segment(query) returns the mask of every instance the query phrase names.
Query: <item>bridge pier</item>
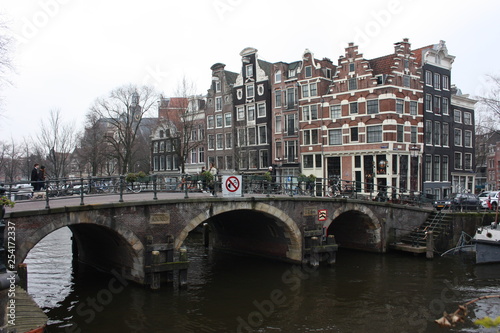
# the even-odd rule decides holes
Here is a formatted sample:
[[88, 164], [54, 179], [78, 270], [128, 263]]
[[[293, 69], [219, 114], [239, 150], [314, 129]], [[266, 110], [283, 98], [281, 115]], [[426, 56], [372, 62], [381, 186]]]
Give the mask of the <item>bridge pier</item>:
[[303, 261], [314, 267], [319, 266], [321, 262], [326, 262], [333, 265], [336, 261], [336, 253], [338, 249], [338, 246], [335, 241], [335, 237], [332, 235], [325, 237], [323, 228], [320, 225], [313, 229], [304, 230], [304, 240]]
[[[179, 249], [178, 261], [174, 261], [175, 256], [173, 239], [170, 235], [167, 239], [167, 243], [153, 244], [147, 244], [145, 256], [145, 284], [149, 284], [152, 289], [159, 289], [162, 282], [167, 282], [169, 283], [174, 281], [174, 271], [178, 271], [178, 280], [179, 286], [183, 287], [187, 285], [187, 273], [188, 263], [187, 252], [185, 248]], [[152, 242], [152, 237], [148, 236], [148, 242]]]

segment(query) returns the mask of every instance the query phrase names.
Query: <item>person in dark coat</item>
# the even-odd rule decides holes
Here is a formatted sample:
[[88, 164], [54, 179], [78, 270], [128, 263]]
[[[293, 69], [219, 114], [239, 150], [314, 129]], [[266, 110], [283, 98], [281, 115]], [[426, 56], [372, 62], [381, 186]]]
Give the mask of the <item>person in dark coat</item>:
[[32, 186], [34, 191], [39, 191], [41, 187], [41, 185], [39, 181], [40, 179], [40, 175], [39, 164], [37, 163], [35, 163], [31, 173], [31, 186]]
[[45, 166], [41, 165], [40, 167], [39, 174], [39, 182], [40, 180], [39, 186], [39, 190], [45, 190], [46, 188], [45, 184], [46, 176], [46, 171]]

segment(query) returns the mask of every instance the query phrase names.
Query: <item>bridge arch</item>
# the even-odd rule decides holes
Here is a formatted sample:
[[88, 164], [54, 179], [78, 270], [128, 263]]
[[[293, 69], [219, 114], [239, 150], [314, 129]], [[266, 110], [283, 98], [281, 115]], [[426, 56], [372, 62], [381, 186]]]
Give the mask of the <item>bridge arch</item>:
[[217, 216], [224, 216], [224, 214], [233, 214], [239, 212], [243, 214], [253, 213], [262, 214], [271, 218], [283, 228], [283, 235], [287, 241], [286, 259], [290, 261], [298, 262], [302, 260], [302, 235], [298, 224], [287, 214], [283, 211], [275, 207], [265, 203], [257, 202], [241, 201], [221, 204], [213, 203], [208, 209], [191, 219], [179, 234], [175, 241], [176, 250], [180, 247], [187, 237], [189, 232], [193, 230], [201, 224]]
[[375, 212], [368, 205], [361, 205], [354, 203], [348, 203], [337, 208], [333, 213], [330, 219], [324, 222], [323, 226], [328, 229], [328, 234], [334, 234], [340, 247], [380, 252], [385, 252], [385, 245], [383, 241], [383, 225]]
[[45, 224], [29, 235], [20, 245], [17, 252], [18, 262], [23, 262], [31, 249], [47, 235], [63, 227], [68, 227], [71, 231], [73, 235], [73, 241], [76, 242], [78, 251], [78, 259], [93, 266], [110, 272], [114, 270], [123, 277], [130, 280], [140, 282], [144, 280], [144, 245], [136, 235], [126, 227], [120, 224], [116, 224], [99, 214], [89, 214], [89, 212], [78, 212], [68, 214], [59, 218], [53, 218], [52, 222]]

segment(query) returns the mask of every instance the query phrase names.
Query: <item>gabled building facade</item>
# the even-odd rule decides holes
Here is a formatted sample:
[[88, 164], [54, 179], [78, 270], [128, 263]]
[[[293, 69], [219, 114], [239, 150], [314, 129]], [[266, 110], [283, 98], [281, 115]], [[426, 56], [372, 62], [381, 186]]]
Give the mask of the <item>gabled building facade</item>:
[[302, 173], [306, 175], [313, 175], [320, 178], [328, 177], [327, 172], [329, 159], [325, 159], [325, 149], [328, 145], [328, 125], [331, 124], [331, 116], [330, 105], [328, 101], [329, 90], [332, 82], [332, 77], [336, 70], [336, 66], [327, 58], [321, 60], [315, 59], [313, 54], [309, 50], [305, 50], [302, 59], [301, 65], [298, 69], [299, 111], [299, 128], [301, 165]]
[[299, 145], [299, 121], [298, 84], [297, 80], [298, 76], [298, 70], [301, 65], [300, 61], [290, 63], [278, 62], [273, 65], [273, 72], [271, 77], [272, 83], [272, 140], [273, 144], [272, 151], [272, 164], [275, 168], [277, 177], [289, 176], [296, 176], [300, 174]]
[[326, 138], [323, 148], [322, 175], [327, 178], [336, 177], [349, 181], [356, 181], [357, 191], [363, 193], [370, 193], [374, 191], [396, 191], [400, 193], [408, 193], [420, 190], [418, 170], [421, 156], [423, 137], [423, 108], [422, 87], [420, 79], [420, 72], [408, 41], [396, 43], [394, 54], [367, 61], [358, 51], [358, 47], [352, 43], [346, 48], [345, 55], [339, 58], [337, 69], [328, 92], [323, 98], [323, 108], [329, 110], [322, 122], [321, 136]]
[[[407, 38], [394, 44], [394, 53], [377, 58], [367, 60], [354, 44], [350, 42], [336, 64], [327, 58], [316, 59], [309, 49], [305, 51], [300, 61], [271, 63], [258, 59], [257, 50], [249, 47], [241, 51], [241, 69], [238, 74], [225, 70], [225, 64], [217, 63], [211, 67], [212, 77], [206, 98], [206, 106], [198, 119], [203, 119], [198, 131], [193, 131], [192, 138], [205, 140], [206, 146], [192, 151], [190, 161], [197, 168], [213, 162], [222, 174], [263, 174], [271, 165], [279, 180], [285, 180], [300, 174], [311, 175], [324, 179], [338, 178], [347, 182], [355, 182], [357, 193], [371, 194], [383, 191], [389, 194], [424, 193], [440, 199], [453, 191], [474, 190], [474, 102], [466, 96], [454, 92], [451, 86], [451, 72], [454, 56], [449, 55], [444, 42], [413, 50]], [[167, 154], [167, 129], [156, 131], [152, 151], [155, 156], [152, 160], [154, 171], [175, 170], [179, 163]]]
[[211, 67], [212, 73], [212, 80], [211, 85], [207, 92], [206, 123], [207, 137], [207, 157], [208, 163], [207, 167], [212, 163], [217, 167], [220, 173], [234, 173], [235, 167], [235, 147], [234, 115], [233, 93], [232, 89], [238, 74], [225, 70], [225, 65], [221, 63], [216, 63]]
[[271, 139], [271, 106], [270, 79], [272, 64], [258, 59], [257, 50], [253, 48], [246, 48], [240, 52], [242, 63], [241, 71], [236, 79], [233, 89], [234, 113], [234, 120], [236, 137], [235, 152], [235, 163], [236, 169], [241, 173], [261, 173], [267, 171], [271, 163], [272, 150]]
[[465, 191], [475, 193], [475, 179], [476, 175], [475, 168], [475, 125], [474, 106], [476, 101], [469, 98], [468, 95], [462, 95], [460, 91], [452, 86], [451, 107], [453, 111], [453, 118], [452, 125], [454, 138], [452, 148], [453, 163], [450, 174], [452, 184], [451, 189], [454, 192], [461, 192]]
[[443, 198], [450, 194], [452, 189], [451, 172], [453, 168], [453, 158], [452, 149], [454, 145], [453, 128], [453, 114], [451, 106], [451, 70], [455, 57], [449, 54], [445, 43], [442, 40], [439, 44], [431, 45], [416, 50], [417, 61], [422, 68], [422, 74], [424, 101], [424, 134], [423, 170], [422, 179], [424, 192], [438, 199]]

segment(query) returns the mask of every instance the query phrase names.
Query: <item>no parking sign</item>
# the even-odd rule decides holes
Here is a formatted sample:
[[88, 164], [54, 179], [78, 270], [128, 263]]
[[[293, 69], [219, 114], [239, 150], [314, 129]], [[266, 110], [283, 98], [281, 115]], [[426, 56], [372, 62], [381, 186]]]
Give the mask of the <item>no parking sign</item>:
[[222, 181], [222, 193], [224, 197], [234, 197], [241, 196], [241, 194], [242, 176], [223, 176]]

